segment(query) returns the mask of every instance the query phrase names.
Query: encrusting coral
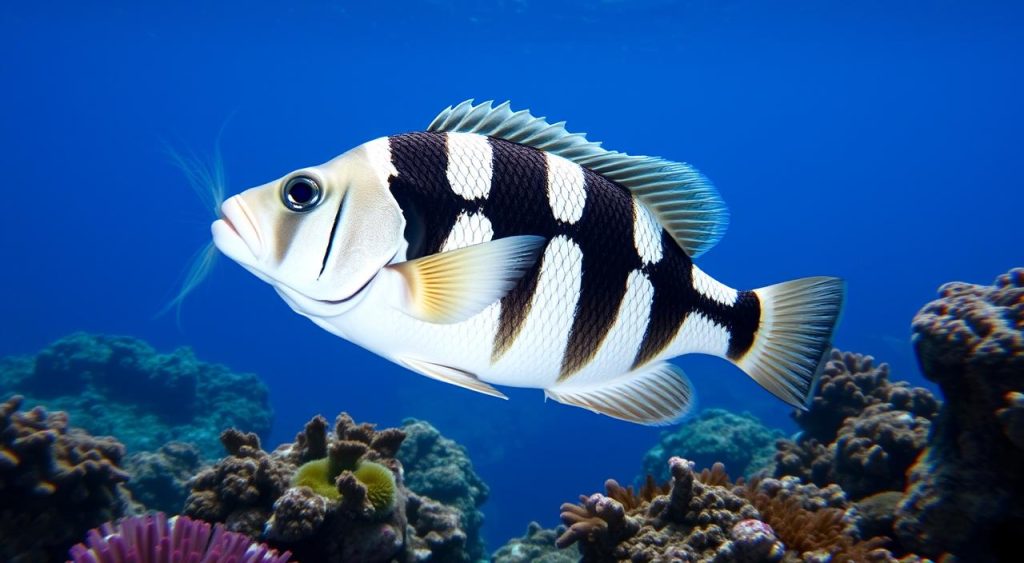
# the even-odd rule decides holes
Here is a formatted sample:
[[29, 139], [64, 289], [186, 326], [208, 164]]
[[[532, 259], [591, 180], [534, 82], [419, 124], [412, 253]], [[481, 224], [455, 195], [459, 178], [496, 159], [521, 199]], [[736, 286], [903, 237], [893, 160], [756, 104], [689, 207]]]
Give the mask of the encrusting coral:
[[144, 341], [129, 337], [76, 333], [56, 341], [33, 357], [0, 358], [0, 393], [16, 393], [24, 396], [26, 405], [46, 405], [49, 409], [66, 411], [77, 426], [95, 435], [116, 435], [130, 453], [158, 450], [162, 444], [174, 440], [196, 444], [205, 458], [215, 458], [221, 453], [217, 437], [223, 428], [237, 427], [264, 437], [269, 434], [272, 418], [267, 388], [256, 375], [232, 372], [224, 366], [199, 361], [188, 347], [165, 354], [158, 353]]
[[999, 277], [992, 287], [950, 282], [939, 289], [940, 298], [926, 305], [913, 319], [914, 343], [924, 376], [938, 384], [945, 398], [926, 451], [911, 471], [911, 484], [897, 512], [895, 527], [902, 542], [924, 554], [937, 557], [949, 553], [978, 562], [1016, 560], [1021, 554], [1016, 534], [1024, 527], [1024, 421], [1024, 268], [1017, 268]]
[[563, 525], [553, 529], [545, 529], [535, 522], [531, 522], [528, 526], [525, 536], [512, 539], [494, 553], [491, 558], [492, 563], [574, 563], [580, 560], [580, 554], [575, 545], [560, 549], [555, 543], [557, 538], [565, 533], [566, 529]]
[[186, 503], [185, 514], [213, 522], [224, 522], [227, 529], [266, 539], [270, 545], [293, 552], [298, 560], [330, 562], [351, 561], [469, 561], [465, 551], [466, 535], [459, 527], [461, 513], [456, 509], [411, 492], [404, 485], [402, 465], [395, 457], [406, 435], [399, 429], [378, 430], [371, 424], [357, 424], [345, 413], [338, 416], [330, 432], [323, 416], [312, 419], [292, 444], [285, 444], [270, 453], [264, 452], [257, 436], [229, 429], [221, 437], [229, 456], [199, 473], [192, 481], [192, 491]]
[[40, 407], [24, 412], [19, 411], [23, 398], [16, 396], [0, 404], [0, 560], [27, 563], [61, 560], [72, 544], [80, 540], [89, 529], [119, 517], [130, 509], [129, 498], [122, 485], [129, 477], [120, 466], [124, 453], [124, 446], [111, 437], [93, 437], [80, 429], [70, 427], [67, 413], [49, 412]]
[[775, 442], [783, 437], [781, 432], [764, 426], [758, 419], [748, 413], [738, 414], [721, 409], [706, 409], [695, 418], [671, 430], [661, 432], [658, 443], [645, 454], [643, 462], [644, 474], [653, 476], [660, 481], [668, 480], [667, 461], [671, 456], [682, 456], [693, 461], [698, 466], [709, 466], [720, 461], [740, 474], [749, 476], [771, 466]]
[[71, 563], [140, 563], [144, 562], [185, 563], [286, 563], [290, 560], [290, 552], [280, 554], [264, 545], [258, 545], [244, 535], [227, 531], [219, 524], [215, 526], [183, 516], [167, 519], [162, 512], [143, 516], [128, 517], [115, 523], [109, 523], [90, 531], [85, 544], [78, 543], [70, 549]]
[[410, 490], [459, 509], [462, 514], [460, 526], [467, 536], [466, 550], [473, 561], [487, 557], [481, 531], [485, 516], [480, 509], [489, 496], [489, 488], [477, 474], [464, 447], [443, 435], [428, 422], [412, 419], [405, 419], [400, 429], [407, 434], [397, 455], [403, 466], [405, 484]]

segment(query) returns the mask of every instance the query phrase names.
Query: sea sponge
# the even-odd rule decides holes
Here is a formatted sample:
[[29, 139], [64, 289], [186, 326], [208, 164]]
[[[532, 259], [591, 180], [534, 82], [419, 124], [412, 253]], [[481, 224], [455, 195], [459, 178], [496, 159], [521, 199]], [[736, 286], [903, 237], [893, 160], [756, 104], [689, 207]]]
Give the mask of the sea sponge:
[[394, 507], [397, 487], [394, 475], [390, 469], [376, 462], [362, 461], [352, 474], [367, 488], [367, 498], [374, 509], [375, 513], [379, 515], [389, 513]]

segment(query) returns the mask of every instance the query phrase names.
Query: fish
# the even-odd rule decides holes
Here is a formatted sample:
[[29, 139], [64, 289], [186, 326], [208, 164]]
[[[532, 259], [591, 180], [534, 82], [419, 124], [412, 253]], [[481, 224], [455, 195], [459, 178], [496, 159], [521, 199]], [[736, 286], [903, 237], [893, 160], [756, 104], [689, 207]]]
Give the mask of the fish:
[[211, 229], [216, 249], [273, 287], [290, 308], [327, 331], [421, 375], [495, 397], [507, 398], [496, 386], [538, 388], [552, 400], [630, 422], [651, 425], [677, 424], [693, 409], [695, 395], [689, 378], [670, 359], [688, 354], [709, 354], [730, 361], [773, 395], [795, 408], [806, 408], [827, 355], [844, 300], [845, 283], [837, 277], [809, 277], [748, 290], [733, 289], [700, 270], [693, 262], [722, 239], [728, 222], [727, 208], [711, 182], [689, 164], [609, 150], [558, 123], [502, 103], [466, 101], [443, 110], [425, 130], [386, 136], [366, 142], [321, 165], [302, 168], [226, 199]]

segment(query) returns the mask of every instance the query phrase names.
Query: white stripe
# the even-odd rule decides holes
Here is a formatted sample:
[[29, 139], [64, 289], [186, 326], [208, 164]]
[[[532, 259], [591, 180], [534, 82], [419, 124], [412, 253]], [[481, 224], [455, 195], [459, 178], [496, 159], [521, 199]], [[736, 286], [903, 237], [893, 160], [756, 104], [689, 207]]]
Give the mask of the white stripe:
[[370, 168], [375, 174], [379, 182], [383, 185], [388, 185], [388, 179], [392, 176], [397, 176], [398, 172], [392, 162], [391, 157], [390, 142], [388, 137], [382, 137], [363, 144], [364, 153], [368, 164]]
[[663, 255], [662, 240], [662, 227], [652, 212], [635, 197], [633, 197], [634, 213], [634, 244], [638, 254], [644, 264], [652, 264], [660, 261]]
[[547, 163], [547, 192], [549, 203], [555, 218], [571, 225], [581, 219], [586, 201], [586, 195], [583, 170], [580, 166], [564, 158], [549, 152], [545, 152]]
[[491, 223], [487, 217], [481, 213], [468, 214], [464, 210], [458, 217], [452, 229], [446, 239], [441, 250], [446, 251], [454, 250], [489, 241], [493, 238], [493, 229]]
[[692, 312], [687, 317], [675, 338], [672, 356], [688, 353], [701, 353], [714, 355], [725, 358], [728, 350], [730, 335], [729, 330], [697, 312]]
[[545, 388], [554, 383], [559, 373], [573, 322], [582, 280], [582, 250], [567, 236], [560, 235], [552, 239], [546, 247], [530, 309], [518, 337], [507, 352], [492, 366], [489, 382], [493, 383], [523, 387]]
[[722, 284], [701, 271], [695, 264], [692, 268], [693, 288], [702, 295], [721, 304], [730, 306], [735, 304], [738, 294], [737, 290], [733, 289]]
[[456, 193], [467, 199], [482, 199], [488, 196], [491, 185], [493, 168], [492, 157], [492, 150], [487, 137], [475, 134], [450, 132], [446, 134], [448, 159], [447, 178], [452, 189]]

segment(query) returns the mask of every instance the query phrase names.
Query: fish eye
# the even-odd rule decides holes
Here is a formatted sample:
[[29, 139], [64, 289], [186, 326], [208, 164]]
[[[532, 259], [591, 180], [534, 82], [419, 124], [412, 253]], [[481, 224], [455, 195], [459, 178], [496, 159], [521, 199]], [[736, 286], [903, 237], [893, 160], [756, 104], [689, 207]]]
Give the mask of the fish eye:
[[297, 176], [289, 180], [284, 186], [282, 193], [282, 200], [285, 206], [293, 211], [301, 212], [310, 210], [319, 204], [322, 198], [322, 191], [316, 180], [308, 176]]

